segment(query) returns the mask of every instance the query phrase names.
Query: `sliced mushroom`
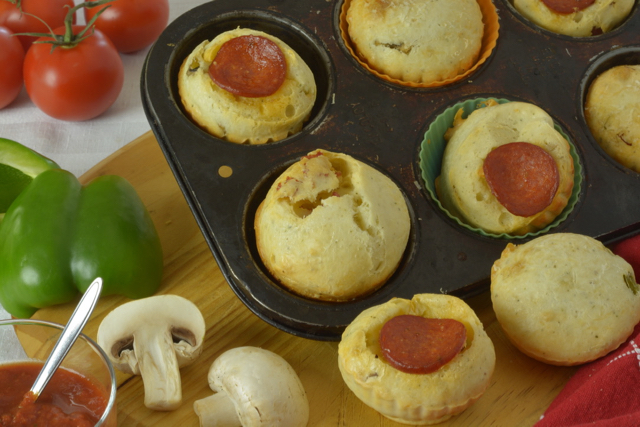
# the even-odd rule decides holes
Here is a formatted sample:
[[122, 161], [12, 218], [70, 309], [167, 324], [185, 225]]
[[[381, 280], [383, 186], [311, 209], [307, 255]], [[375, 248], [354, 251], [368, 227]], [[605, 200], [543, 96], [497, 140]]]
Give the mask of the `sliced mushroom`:
[[98, 344], [103, 348], [116, 368], [124, 372], [142, 376], [145, 391], [144, 404], [150, 409], [167, 411], [176, 409], [181, 403], [182, 399], [181, 381], [179, 368], [188, 365], [201, 353], [205, 330], [204, 318], [195, 304], [185, 298], [175, 295], [159, 295], [132, 301], [119, 306], [107, 315], [100, 325], [97, 337]]
[[217, 393], [209, 397], [194, 402], [194, 409], [200, 420], [200, 427], [302, 427], [307, 425], [309, 417], [309, 405], [305, 391], [295, 371], [282, 357], [270, 351], [255, 347], [240, 347], [226, 351], [216, 359], [209, 370], [208, 379], [211, 389]]

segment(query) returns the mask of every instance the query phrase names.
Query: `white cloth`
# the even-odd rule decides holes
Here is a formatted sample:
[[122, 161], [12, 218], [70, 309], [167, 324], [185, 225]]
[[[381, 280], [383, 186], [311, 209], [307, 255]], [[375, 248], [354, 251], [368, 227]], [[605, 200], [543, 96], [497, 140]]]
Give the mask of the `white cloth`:
[[[16, 100], [0, 111], [0, 137], [14, 140], [50, 158], [63, 168], [79, 177], [95, 165], [133, 140], [151, 130], [143, 110], [140, 95], [140, 78], [143, 64], [149, 48], [132, 54], [121, 54], [124, 66], [125, 76], [123, 88], [116, 102], [103, 114], [93, 119], [82, 122], [70, 122], [54, 119], [41, 112], [30, 100], [24, 87]], [[170, 8], [169, 22], [196, 6], [208, 2], [204, 0], [169, 0]], [[10, 318], [9, 314], [0, 305], [0, 319]], [[0, 337], [0, 348], [6, 344], [5, 338]], [[82, 16], [78, 15], [78, 23], [83, 23]], [[75, 0], [76, 4], [81, 0]]]

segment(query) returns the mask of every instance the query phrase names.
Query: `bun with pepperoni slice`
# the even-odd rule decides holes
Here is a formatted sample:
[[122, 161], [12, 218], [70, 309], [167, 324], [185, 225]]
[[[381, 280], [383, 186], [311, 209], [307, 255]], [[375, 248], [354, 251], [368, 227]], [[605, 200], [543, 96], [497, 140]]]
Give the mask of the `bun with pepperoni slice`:
[[464, 301], [456, 297], [440, 294], [417, 294], [411, 300], [394, 298], [383, 304], [367, 309], [357, 316], [345, 330], [338, 348], [339, 369], [346, 384], [360, 400], [386, 417], [401, 423], [419, 425], [440, 423], [463, 411], [480, 398], [490, 383], [495, 365], [495, 352], [493, 344], [475, 313]]
[[500, 104], [490, 99], [484, 108], [479, 108], [463, 119], [461, 109], [455, 117], [453, 126], [444, 134], [447, 141], [443, 156], [441, 174], [436, 180], [436, 190], [442, 206], [463, 223], [492, 234], [522, 235], [542, 229], [554, 221], [567, 205], [572, 193], [574, 182], [574, 166], [569, 143], [555, 128], [553, 120], [544, 110], [530, 103], [510, 102]]
[[212, 135], [235, 143], [262, 144], [283, 139], [301, 130], [303, 123], [307, 120], [314, 105], [317, 91], [313, 73], [305, 62], [294, 50], [277, 37], [255, 30], [239, 28], [220, 34], [211, 41], [202, 41], [184, 61], [179, 71], [178, 84], [180, 96], [184, 109], [198, 125]]
[[513, 0], [513, 4], [520, 14], [535, 24], [554, 33], [577, 37], [586, 37], [606, 33], [617, 27], [629, 14], [635, 0]]

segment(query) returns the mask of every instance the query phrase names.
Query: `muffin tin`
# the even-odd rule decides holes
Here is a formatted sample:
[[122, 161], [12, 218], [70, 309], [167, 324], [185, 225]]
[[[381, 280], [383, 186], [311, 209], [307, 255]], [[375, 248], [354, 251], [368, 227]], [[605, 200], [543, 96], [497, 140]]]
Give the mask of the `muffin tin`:
[[[536, 27], [520, 16], [507, 0], [493, 0], [500, 26], [496, 45], [486, 62], [464, 80], [436, 88], [413, 88], [380, 79], [362, 67], [349, 51], [340, 33], [340, 14], [343, 1], [312, 0], [305, 2], [290, 0], [216, 0], [190, 10], [169, 25], [148, 53], [141, 77], [142, 100], [149, 123], [218, 264], [234, 292], [251, 311], [270, 324], [295, 335], [318, 340], [338, 340], [345, 327], [363, 310], [394, 297], [409, 298], [418, 293], [449, 293], [465, 298], [487, 290], [491, 266], [508, 242], [519, 243], [531, 238], [516, 239], [483, 235], [461, 226], [441, 209], [431, 193], [425, 189], [420, 162], [422, 140], [431, 123], [449, 107], [469, 99], [492, 97], [531, 102], [546, 110], [575, 145], [581, 166], [582, 184], [574, 208], [563, 221], [547, 232], [572, 232], [596, 237], [608, 245], [640, 231], [640, 175], [616, 163], [599, 148], [586, 126], [582, 107], [588, 86], [599, 73], [617, 64], [640, 63], [640, 14], [637, 3], [627, 21], [619, 28], [602, 36], [580, 39], [554, 34]], [[396, 182], [406, 197], [413, 227], [403, 260], [394, 275], [378, 291], [357, 300], [341, 303], [329, 303], [302, 298], [281, 287], [265, 269], [256, 250], [253, 223], [256, 209], [279, 174], [292, 163], [317, 148], [346, 153], [377, 168]], [[278, 142], [257, 146], [232, 144], [209, 135], [192, 122], [181, 106], [176, 79], [181, 63], [197, 44], [238, 26], [259, 29], [280, 38], [296, 50], [314, 72], [319, 94], [310, 118], [300, 133]]]

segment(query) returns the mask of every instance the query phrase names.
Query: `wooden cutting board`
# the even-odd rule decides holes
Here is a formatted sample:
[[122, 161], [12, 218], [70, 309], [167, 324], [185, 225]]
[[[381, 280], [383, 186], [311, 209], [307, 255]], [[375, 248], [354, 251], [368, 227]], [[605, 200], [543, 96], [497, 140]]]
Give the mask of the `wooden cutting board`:
[[[80, 178], [83, 183], [101, 175], [116, 174], [130, 180], [150, 212], [160, 236], [164, 252], [165, 271], [159, 294], [179, 294], [191, 300], [200, 308], [206, 320], [206, 333], [203, 353], [195, 363], [181, 370], [183, 397], [183, 406], [172, 412], [157, 412], [147, 409], [143, 403], [143, 387], [141, 378], [117, 372], [118, 388], [117, 394], [118, 420], [120, 426], [199, 426], [198, 419], [193, 410], [193, 402], [212, 394], [207, 383], [207, 373], [212, 362], [224, 351], [241, 346], [258, 346], [277, 353], [289, 362], [298, 374], [307, 392], [310, 405], [310, 426], [402, 426], [387, 419], [358, 400], [343, 382], [337, 364], [337, 343], [315, 341], [290, 335], [264, 322], [243, 305], [225, 281], [191, 213], [153, 134], [149, 131], [97, 165]], [[531, 426], [536, 422], [576, 369], [550, 366], [536, 361], [522, 354], [507, 340], [495, 318], [487, 292], [468, 301], [475, 310], [494, 343], [497, 358], [495, 372], [488, 390], [471, 408], [439, 426]], [[113, 309], [128, 300], [122, 297], [112, 296], [101, 299], [84, 332], [95, 340], [99, 323]], [[76, 305], [72, 303], [40, 310], [32, 317], [65, 324]]]

